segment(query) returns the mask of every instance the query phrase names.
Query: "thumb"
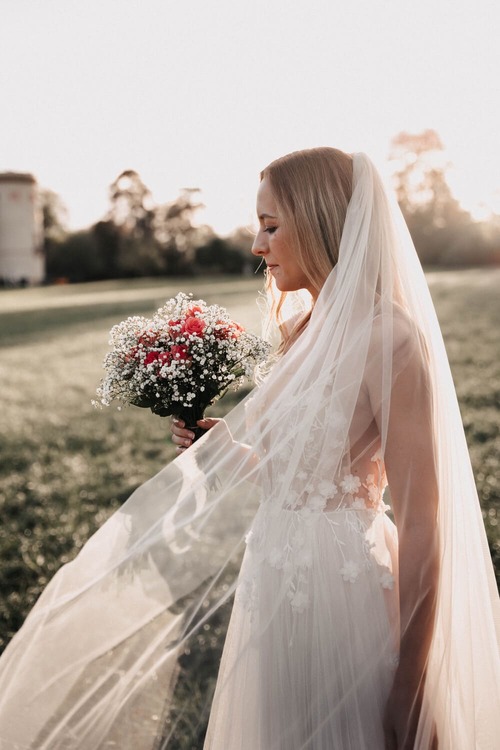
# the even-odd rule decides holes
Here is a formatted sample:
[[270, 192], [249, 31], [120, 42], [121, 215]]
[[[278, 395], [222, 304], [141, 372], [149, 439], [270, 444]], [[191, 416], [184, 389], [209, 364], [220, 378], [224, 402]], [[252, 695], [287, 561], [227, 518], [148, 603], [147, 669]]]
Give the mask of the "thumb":
[[219, 420], [220, 419], [212, 418], [204, 418], [197, 421], [197, 425], [203, 429], [207, 430], [210, 429], [216, 425]]

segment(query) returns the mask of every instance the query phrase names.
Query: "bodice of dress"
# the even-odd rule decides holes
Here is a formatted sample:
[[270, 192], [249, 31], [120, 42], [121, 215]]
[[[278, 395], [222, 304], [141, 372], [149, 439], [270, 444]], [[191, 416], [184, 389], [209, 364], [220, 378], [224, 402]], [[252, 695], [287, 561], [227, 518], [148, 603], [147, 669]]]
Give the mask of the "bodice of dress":
[[384, 492], [387, 482], [379, 433], [366, 390], [361, 388], [348, 431], [343, 422], [342, 409], [336, 407], [328, 383], [324, 388], [324, 409], [317, 409], [312, 422], [307, 420], [307, 403], [290, 410], [285, 421], [273, 423], [272, 404], [268, 405], [270, 428], [260, 445], [262, 469], [259, 478], [261, 491], [260, 506], [246, 539], [247, 550], [240, 580], [240, 595], [252, 609], [259, 597], [259, 577], [270, 569], [280, 571], [291, 607], [299, 614], [309, 606], [311, 577], [321, 563], [314, 553], [318, 539], [327, 528], [329, 543], [337, 549], [337, 570], [332, 572], [342, 585], [355, 585], [365, 573], [377, 574], [381, 588], [392, 589], [394, 585], [392, 557], [380, 532], [388, 507], [384, 501]]
[[[387, 481], [379, 443], [371, 446], [370, 459], [365, 455], [354, 462], [344, 459], [340, 471], [335, 475], [329, 476], [319, 475], [309, 468], [306, 461], [297, 471], [291, 482], [288, 497], [284, 499], [282, 507], [287, 510], [295, 510], [305, 518], [314, 512], [322, 511], [329, 512], [349, 509], [356, 510], [384, 511], [388, 508], [383, 501], [383, 494]], [[278, 463], [276, 473], [273, 478], [273, 482], [279, 481], [283, 471]]]
[[[263, 500], [284, 509], [300, 511], [305, 516], [314, 511], [332, 511], [350, 508], [360, 510], [386, 510], [382, 497], [387, 482], [379, 434], [366, 392], [362, 391], [359, 395], [346, 442], [341, 441], [344, 433], [341, 414], [331, 410], [327, 397], [325, 408], [315, 415], [314, 421], [307, 429], [307, 436], [299, 456], [294, 453], [296, 436], [304, 429], [304, 409], [297, 409], [287, 416], [287, 424], [271, 430], [261, 448], [264, 455], [268, 454], [269, 461], [263, 461], [262, 482]], [[338, 425], [338, 430], [327, 429], [332, 425]], [[329, 437], [325, 447], [325, 434]]]
[[[332, 577], [337, 576], [342, 585], [354, 585], [366, 572], [375, 573], [382, 588], [392, 590], [394, 586], [393, 561], [381, 524], [388, 508], [383, 499], [386, 477], [379, 445], [374, 445], [372, 453], [361, 456], [338, 475], [330, 478], [307, 473], [305, 466], [296, 473], [297, 486], [302, 488], [307, 484], [307, 491], [295, 491], [292, 480], [287, 500], [282, 504], [275, 503], [272, 496], [263, 496], [252, 527], [246, 537], [247, 555], [243, 565], [239, 588], [239, 597], [252, 611], [258, 607], [260, 578], [270, 568], [281, 572], [290, 607], [299, 614], [307, 609], [311, 601], [310, 591], [311, 577], [320, 563], [315, 553], [319, 534], [324, 536], [324, 528], [328, 529], [329, 543], [336, 548], [337, 570], [329, 571]], [[272, 482], [280, 482], [280, 475], [277, 471]]]

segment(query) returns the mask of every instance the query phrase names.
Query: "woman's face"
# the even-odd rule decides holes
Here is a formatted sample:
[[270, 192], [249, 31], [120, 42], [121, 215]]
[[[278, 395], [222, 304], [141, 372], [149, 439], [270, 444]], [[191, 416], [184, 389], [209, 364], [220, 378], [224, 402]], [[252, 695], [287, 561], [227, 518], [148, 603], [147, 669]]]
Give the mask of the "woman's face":
[[304, 288], [309, 290], [313, 297], [317, 296], [316, 290], [311, 289], [311, 283], [300, 266], [291, 242], [291, 238], [283, 221], [278, 219], [277, 206], [268, 181], [265, 177], [260, 184], [257, 195], [257, 213], [259, 221], [259, 230], [255, 238], [252, 248], [252, 254], [263, 257], [270, 272], [273, 276], [278, 289], [283, 292], [294, 291]]

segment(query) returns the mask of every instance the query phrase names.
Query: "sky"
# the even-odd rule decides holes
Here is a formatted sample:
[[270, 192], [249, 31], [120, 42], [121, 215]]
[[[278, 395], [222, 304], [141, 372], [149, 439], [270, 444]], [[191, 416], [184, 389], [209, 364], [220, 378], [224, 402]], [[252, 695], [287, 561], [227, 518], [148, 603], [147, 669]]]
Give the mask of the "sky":
[[124, 169], [136, 169], [158, 203], [175, 199], [182, 187], [199, 187], [206, 207], [199, 218], [223, 234], [254, 221], [255, 199], [259, 171], [274, 158], [296, 149], [328, 144], [349, 151], [366, 151], [383, 171], [392, 137], [401, 131], [416, 133], [431, 127], [440, 134], [451, 166], [448, 179], [457, 198], [478, 216], [500, 208], [500, 3], [491, 0], [188, 0], [0, 0], [0, 171], [32, 172], [41, 186], [57, 192], [67, 206], [70, 229], [84, 228], [103, 217], [108, 207], [108, 187]]

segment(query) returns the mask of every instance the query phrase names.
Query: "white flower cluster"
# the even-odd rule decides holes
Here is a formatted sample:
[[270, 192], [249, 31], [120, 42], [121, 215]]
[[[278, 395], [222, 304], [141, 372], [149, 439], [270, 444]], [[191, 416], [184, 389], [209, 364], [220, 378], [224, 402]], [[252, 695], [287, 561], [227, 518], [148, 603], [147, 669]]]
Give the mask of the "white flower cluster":
[[159, 416], [178, 415], [192, 425], [201, 417], [207, 406], [224, 394], [229, 387], [236, 389], [243, 383], [245, 377], [252, 376], [256, 364], [261, 362], [269, 355], [269, 345], [257, 336], [247, 332], [230, 318], [226, 310], [218, 305], [208, 305], [202, 300], [193, 300], [191, 295], [180, 293], [158, 310], [151, 319], [138, 316], [130, 317], [112, 328], [109, 342], [112, 350], [105, 356], [103, 366], [107, 373], [97, 391], [99, 402], [93, 402], [97, 406], [108, 406], [115, 400], [121, 405], [129, 404], [149, 408]]

